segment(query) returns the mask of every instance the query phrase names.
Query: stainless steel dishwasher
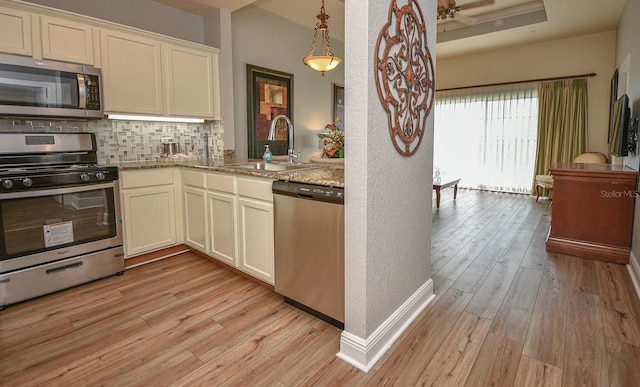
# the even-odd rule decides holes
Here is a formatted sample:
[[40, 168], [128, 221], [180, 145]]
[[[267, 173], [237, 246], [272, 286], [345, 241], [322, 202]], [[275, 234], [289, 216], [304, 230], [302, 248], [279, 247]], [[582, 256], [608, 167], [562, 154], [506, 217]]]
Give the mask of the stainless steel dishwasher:
[[344, 330], [344, 189], [299, 183], [276, 181], [273, 185], [275, 229], [275, 291], [283, 295], [286, 302], [306, 311]]

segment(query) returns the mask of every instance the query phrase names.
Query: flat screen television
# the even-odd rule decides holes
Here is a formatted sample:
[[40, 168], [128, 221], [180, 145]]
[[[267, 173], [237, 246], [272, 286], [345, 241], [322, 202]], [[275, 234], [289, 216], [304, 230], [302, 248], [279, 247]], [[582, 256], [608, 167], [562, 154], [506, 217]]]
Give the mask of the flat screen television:
[[610, 114], [609, 143], [609, 154], [619, 157], [628, 156], [628, 137], [630, 118], [629, 97], [625, 94], [618, 98], [612, 106]]

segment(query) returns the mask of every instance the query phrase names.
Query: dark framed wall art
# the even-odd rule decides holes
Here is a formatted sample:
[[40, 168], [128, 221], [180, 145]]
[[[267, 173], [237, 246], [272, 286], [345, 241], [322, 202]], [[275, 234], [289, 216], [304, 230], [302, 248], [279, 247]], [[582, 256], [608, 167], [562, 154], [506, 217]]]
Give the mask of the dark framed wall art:
[[344, 122], [344, 101], [345, 103], [344, 94], [344, 86], [337, 84], [333, 84], [333, 108], [332, 112], [333, 122], [335, 124], [340, 128], [344, 130], [345, 129]]
[[293, 74], [247, 64], [246, 68], [247, 76], [247, 107], [248, 157], [260, 159], [264, 151], [264, 145], [269, 143], [271, 152], [275, 155], [286, 155], [289, 147], [288, 140], [288, 126], [284, 120], [279, 120], [276, 127], [274, 141], [267, 141], [270, 128], [273, 118], [279, 115], [286, 115], [293, 123]]

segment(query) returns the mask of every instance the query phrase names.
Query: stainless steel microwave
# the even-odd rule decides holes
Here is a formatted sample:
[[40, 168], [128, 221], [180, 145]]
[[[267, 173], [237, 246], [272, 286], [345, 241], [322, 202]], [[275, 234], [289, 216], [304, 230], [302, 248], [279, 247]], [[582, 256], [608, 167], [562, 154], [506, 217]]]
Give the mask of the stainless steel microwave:
[[103, 118], [102, 89], [101, 69], [95, 67], [54, 61], [36, 59], [11, 55], [0, 54], [0, 115], [16, 117], [48, 117], [97, 119]]

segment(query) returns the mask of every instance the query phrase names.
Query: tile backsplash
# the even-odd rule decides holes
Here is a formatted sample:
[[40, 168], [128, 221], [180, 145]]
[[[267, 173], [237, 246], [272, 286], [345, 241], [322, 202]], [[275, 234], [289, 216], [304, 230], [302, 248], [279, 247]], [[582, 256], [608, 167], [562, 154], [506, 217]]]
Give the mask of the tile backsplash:
[[180, 144], [180, 151], [186, 154], [192, 145], [196, 157], [206, 157], [206, 137], [210, 136], [212, 145], [209, 149], [209, 158], [224, 158], [223, 128], [222, 121], [209, 121], [203, 124], [163, 122], [107, 120], [91, 121], [64, 121], [44, 120], [0, 119], [0, 131], [41, 132], [53, 131], [64, 132], [93, 132], [96, 136], [98, 151], [98, 161], [102, 163], [147, 160], [155, 158], [161, 151], [161, 141], [163, 137], [170, 137]]

